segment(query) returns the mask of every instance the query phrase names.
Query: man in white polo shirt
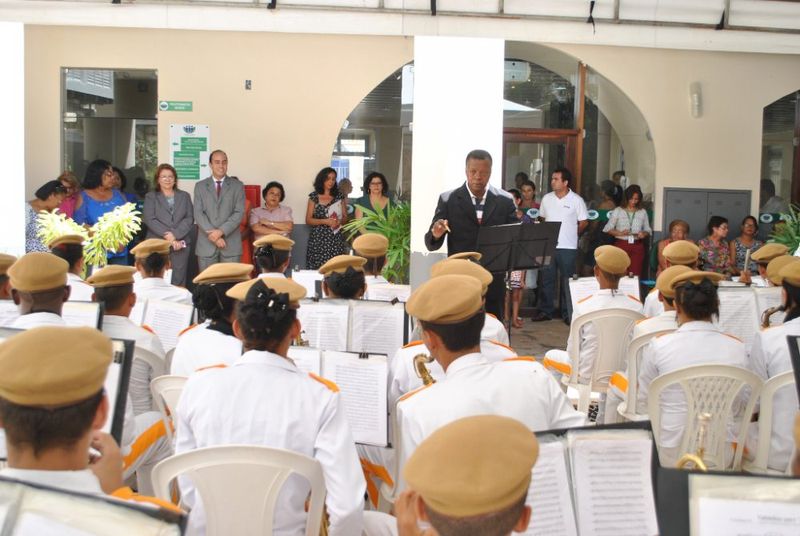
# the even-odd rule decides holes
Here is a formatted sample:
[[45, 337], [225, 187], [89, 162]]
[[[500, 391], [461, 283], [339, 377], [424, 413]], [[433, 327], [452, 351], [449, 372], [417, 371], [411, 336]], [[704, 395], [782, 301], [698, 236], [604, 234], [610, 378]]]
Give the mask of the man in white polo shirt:
[[551, 185], [552, 191], [543, 197], [539, 211], [539, 215], [544, 221], [561, 223], [555, 257], [549, 266], [544, 269], [540, 309], [532, 318], [535, 322], [552, 319], [555, 313], [555, 291], [558, 272], [561, 282], [561, 315], [566, 324], [571, 324], [572, 308], [568, 282], [570, 277], [575, 271], [576, 254], [579, 234], [584, 230], [587, 224], [588, 216], [584, 200], [570, 189], [572, 182], [572, 174], [565, 168], [558, 168], [551, 174]]

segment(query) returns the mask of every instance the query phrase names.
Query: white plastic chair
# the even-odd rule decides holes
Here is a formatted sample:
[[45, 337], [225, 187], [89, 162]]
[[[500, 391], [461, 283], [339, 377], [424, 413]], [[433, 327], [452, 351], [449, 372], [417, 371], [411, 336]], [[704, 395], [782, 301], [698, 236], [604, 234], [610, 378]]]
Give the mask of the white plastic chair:
[[[752, 372], [743, 368], [729, 365], [712, 364], [686, 367], [659, 376], [653, 380], [649, 387], [648, 404], [648, 414], [650, 418], [655, 439], [658, 445], [661, 432], [661, 394], [667, 388], [677, 384], [682, 388], [686, 401], [687, 411], [682, 441], [678, 451], [679, 455], [697, 452], [697, 416], [701, 413], [712, 414], [706, 439], [706, 448], [704, 458], [710, 468], [725, 470], [725, 454], [727, 439], [727, 425], [735, 419], [741, 419], [735, 438], [736, 446], [731, 470], [737, 471], [741, 469], [742, 458], [747, 428], [753, 414], [754, 408], [763, 384], [760, 378]], [[737, 396], [745, 388], [749, 388], [749, 397], [741, 414], [735, 416]]]
[[[643, 314], [629, 309], [617, 308], [607, 308], [582, 315], [573, 321], [570, 331], [568, 347], [571, 351], [570, 357], [571, 367], [570, 376], [562, 378], [562, 383], [578, 391], [578, 412], [588, 413], [592, 392], [606, 392], [611, 375], [622, 368], [622, 364], [630, 338], [631, 331], [636, 321], [645, 318]], [[591, 379], [587, 384], [579, 383], [581, 327], [589, 323], [593, 324], [596, 332], [598, 353], [595, 358]]]
[[628, 387], [626, 393], [626, 400], [620, 403], [617, 409], [618, 414], [628, 421], [637, 421], [648, 420], [648, 415], [637, 414], [636, 410], [638, 393], [638, 371], [642, 357], [642, 350], [657, 336], [675, 331], [674, 329], [666, 329], [644, 334], [633, 339], [628, 346], [626, 361], [627, 361], [627, 367], [626, 371], [628, 380]]
[[166, 352], [165, 359], [165, 372], [168, 373], [171, 369], [171, 365], [173, 357], [175, 351], [175, 347], [173, 347]]
[[301, 454], [281, 449], [244, 445], [227, 445], [202, 448], [173, 456], [162, 461], [153, 468], [152, 478], [156, 496], [164, 500], [171, 500], [170, 482], [181, 474], [191, 479], [202, 500], [206, 516], [206, 536], [213, 536], [233, 534], [243, 536], [268, 536], [272, 534], [276, 503], [283, 484], [291, 474], [297, 474], [309, 480], [311, 491], [305, 531], [306, 536], [319, 536], [326, 492], [323, 472], [319, 462]]
[[184, 376], [163, 375], [151, 380], [150, 387], [153, 399], [157, 409], [160, 413], [165, 426], [166, 432], [170, 441], [173, 441], [173, 416], [176, 415], [176, 409], [184, 386], [188, 378]]
[[137, 347], [134, 348], [134, 360], [138, 359], [147, 363], [152, 368], [152, 377], [155, 378], [163, 375], [166, 373], [165, 360], [150, 351]]
[[[773, 377], [764, 383], [761, 391], [758, 424], [758, 442], [754, 459], [750, 462], [745, 462], [743, 467], [747, 472], [777, 474], [783, 474], [783, 471], [770, 470], [767, 466], [771, 442], [774, 401], [774, 397], [777, 391], [786, 386], [796, 384], [793, 371], [789, 370]], [[791, 457], [789, 464], [791, 466]]]

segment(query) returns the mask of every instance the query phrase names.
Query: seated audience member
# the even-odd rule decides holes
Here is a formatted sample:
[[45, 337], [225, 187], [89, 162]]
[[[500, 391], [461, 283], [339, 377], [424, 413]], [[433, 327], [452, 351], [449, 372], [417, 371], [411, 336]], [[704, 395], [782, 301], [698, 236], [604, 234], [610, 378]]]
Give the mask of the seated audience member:
[[270, 277], [285, 278], [285, 272], [289, 267], [291, 259], [291, 253], [294, 241], [284, 236], [277, 234], [270, 234], [257, 239], [253, 244], [255, 248], [254, 255], [254, 263], [259, 271], [258, 278]]
[[[133, 275], [136, 271], [132, 266], [109, 265], [93, 273], [87, 281], [94, 287], [93, 301], [103, 304], [103, 313], [102, 332], [111, 338], [135, 341], [135, 349], [148, 351], [161, 360], [165, 360], [165, 352], [159, 339], [153, 332], [132, 322], [129, 316], [137, 300], [137, 295], [134, 291]], [[150, 365], [142, 359], [134, 359], [130, 375], [129, 391], [135, 415], [153, 411], [154, 407], [149, 384], [155, 376]]]
[[[767, 276], [767, 268], [769, 264], [773, 259], [784, 256], [788, 256], [788, 247], [782, 244], [774, 243], [766, 243], [750, 255], [750, 261], [756, 265], [758, 276], [762, 278], [764, 284], [769, 285], [769, 280]], [[752, 277], [749, 271], [741, 274], [739, 280], [740, 282], [748, 284], [753, 283]]]
[[[452, 274], [472, 276], [479, 280], [482, 286], [483, 305], [485, 308], [486, 296], [489, 286], [493, 280], [493, 275], [480, 265], [476, 263], [461, 259], [456, 259], [448, 258], [434, 264], [431, 268], [430, 275], [431, 279], [442, 275], [452, 275]], [[509, 343], [508, 333], [502, 323], [492, 314], [486, 312], [486, 318], [481, 334], [481, 340], [495, 341], [507, 346]]]
[[272, 234], [278, 234], [288, 238], [293, 228], [292, 208], [279, 204], [285, 200], [285, 192], [281, 182], [271, 181], [262, 189], [262, 196], [264, 200], [264, 207], [253, 208], [249, 213], [249, 225], [256, 241], [265, 236]]
[[408, 461], [404, 470], [404, 477], [409, 486], [396, 503], [399, 536], [416, 536], [425, 534], [418, 529], [418, 520], [430, 523], [439, 536], [462, 536], [466, 535], [507, 536], [514, 532], [525, 532], [531, 519], [531, 509], [526, 503], [533, 467], [538, 457], [539, 447], [536, 437], [521, 423], [513, 419], [491, 415], [483, 415], [460, 419], [440, 428], [423, 441]]
[[659, 274], [670, 265], [667, 260], [663, 252], [666, 247], [672, 243], [678, 241], [684, 241], [688, 238], [690, 229], [689, 224], [683, 220], [677, 219], [670, 222], [668, 229], [669, 237], [659, 241], [657, 245], [657, 251], [658, 271], [657, 275]]
[[[573, 321], [588, 313], [611, 308], [622, 308], [638, 312], [642, 312], [642, 303], [633, 296], [620, 293], [618, 287], [620, 278], [627, 273], [630, 262], [628, 254], [615, 246], [605, 245], [595, 249], [595, 263], [594, 273], [600, 288], [596, 293], [578, 302], [573, 313]], [[596, 327], [590, 323], [582, 326], [580, 336], [578, 382], [587, 384], [591, 382], [594, 369], [594, 362], [598, 352]], [[559, 379], [563, 375], [571, 374], [571, 366], [570, 354], [572, 350], [568, 343], [567, 350], [548, 350], [543, 364]]]
[[386, 261], [386, 255], [389, 245], [388, 239], [383, 235], [376, 233], [365, 233], [358, 236], [353, 242], [353, 249], [355, 254], [368, 260], [364, 266], [365, 275], [369, 276], [367, 283], [388, 283], [381, 274]]
[[713, 215], [709, 220], [707, 226], [708, 236], [699, 240], [698, 245], [700, 252], [698, 263], [701, 270], [714, 272], [722, 274], [728, 279], [733, 272], [733, 264], [730, 252], [730, 247], [726, 238], [728, 234], [729, 228], [728, 220], [721, 216]]
[[[408, 393], [399, 400], [396, 407], [396, 420], [399, 428], [398, 467], [401, 473], [408, 459], [425, 439], [442, 426], [464, 417], [486, 414], [510, 417], [519, 420], [531, 431], [535, 431], [582, 426], [586, 418], [573, 408], [553, 377], [538, 363], [531, 359], [513, 359], [491, 364], [480, 352], [480, 335], [486, 316], [483, 309], [482, 286], [474, 277], [459, 275], [443, 275], [429, 280], [414, 291], [407, 304], [407, 311], [421, 323], [423, 340], [431, 355], [445, 371], [445, 378], [431, 385]], [[404, 486], [401, 478], [397, 488], [402, 491]]]
[[741, 276], [744, 269], [744, 265], [748, 252], [752, 255], [756, 251], [761, 247], [764, 243], [756, 238], [758, 227], [757, 219], [753, 215], [748, 215], [742, 220], [741, 227], [741, 235], [730, 242], [730, 254], [733, 261], [733, 275]]
[[[349, 425], [335, 384], [314, 375], [301, 372], [287, 356], [289, 346], [301, 331], [296, 309], [306, 293], [304, 287], [288, 279], [258, 279], [241, 283], [228, 290], [227, 297], [240, 301], [233, 330], [242, 341], [245, 352], [235, 366], [207, 369], [192, 376], [185, 386], [177, 410], [178, 418], [176, 452], [181, 453], [204, 447], [233, 444], [260, 445], [293, 451], [317, 459], [322, 466], [327, 494], [326, 504], [331, 534], [361, 535], [365, 484]], [[305, 523], [304, 505], [309, 493], [309, 485], [303, 478], [292, 475], [283, 487], [275, 512], [274, 526], [287, 534], [301, 534]], [[199, 535], [205, 532], [205, 514], [201, 499], [189, 479], [179, 479], [183, 500], [191, 507], [190, 524]]]
[[338, 255], [326, 262], [318, 271], [324, 276], [322, 285], [323, 293], [326, 298], [355, 299], [361, 299], [367, 289], [363, 266], [366, 262], [366, 258], [349, 255]]
[[[783, 304], [786, 314], [783, 324], [763, 329], [755, 335], [750, 355], [750, 368], [765, 381], [781, 373], [793, 370], [786, 336], [800, 336], [800, 262], [791, 262], [779, 271], [779, 276], [783, 291]], [[772, 419], [771, 438], [767, 467], [784, 473], [790, 463], [793, 446], [791, 420], [798, 407], [798, 400], [796, 388], [793, 384], [782, 388], [775, 393]]]
[[135, 257], [135, 267], [142, 278], [134, 282], [134, 290], [139, 300], [161, 300], [192, 305], [192, 295], [187, 289], [170, 284], [164, 278], [165, 272], [171, 267], [170, 252], [172, 243], [163, 239], [152, 238], [143, 241], [134, 247], [131, 252]]
[[13, 321], [9, 327], [20, 329], [26, 329], [48, 325], [65, 326], [66, 323], [61, 316], [63, 305], [70, 297], [70, 288], [67, 284], [68, 263], [52, 254], [43, 252], [33, 252], [20, 257], [8, 270], [13, 301], [18, 307], [20, 316]]
[[180, 335], [173, 356], [170, 373], [174, 375], [189, 376], [199, 369], [220, 365], [228, 365], [239, 359], [242, 353], [241, 341], [234, 336], [232, 324], [235, 317], [235, 300], [227, 296], [226, 292], [237, 283], [249, 280], [253, 265], [241, 263], [218, 263], [210, 266], [194, 278], [195, 288], [193, 296], [194, 305], [204, 323], [190, 327]]
[[[107, 494], [124, 499], [133, 498], [131, 490], [123, 487], [123, 456], [113, 438], [100, 430], [109, 416], [110, 404], [103, 387], [112, 356], [112, 346], [109, 339], [93, 328], [51, 327], [36, 328], [10, 338], [0, 346], [0, 412], [8, 454], [8, 467], [0, 471], [1, 476], [35, 484], [49, 486], [68, 491], [97, 495]], [[178, 510], [170, 504], [150, 498], [137, 497], [173, 510]], [[88, 456], [90, 446], [98, 453]]]
[[[736, 337], [722, 332], [713, 322], [719, 314], [719, 302], [717, 292], [718, 281], [724, 278], [723, 274], [693, 270], [679, 275], [673, 279], [671, 285], [675, 293], [674, 301], [679, 327], [676, 331], [656, 338], [644, 349], [638, 380], [639, 387], [637, 413], [646, 414], [650, 383], [657, 377], [666, 373], [693, 365], [708, 364], [724, 364], [747, 368], [747, 361], [744, 343]], [[685, 396], [679, 386], [671, 386], [661, 394], [661, 428], [658, 449], [662, 466], [673, 466], [683, 453], [678, 452], [686, 423], [687, 413]]]
[[[667, 245], [662, 252], [665, 262], [664, 270], [670, 266], [686, 266], [692, 269], [697, 269], [699, 253], [699, 249], [694, 243], [684, 240], [676, 240]], [[655, 288], [645, 297], [643, 312], [646, 317], [653, 317], [658, 315], [664, 311], [662, 303], [659, 299], [657, 290]]]
[[82, 279], [81, 275], [84, 270], [83, 244], [85, 238], [80, 235], [64, 235], [49, 241], [48, 246], [52, 254], [65, 260], [69, 265], [69, 270], [67, 274], [67, 281], [71, 289], [70, 294], [69, 301], [92, 301], [93, 288]]
[[[0, 253], [0, 300], [10, 301], [12, 299], [11, 294], [10, 280], [7, 272], [9, 268], [17, 259], [16, 256]], [[16, 309], [6, 309], [0, 309], [0, 327], [8, 327], [19, 315]]]

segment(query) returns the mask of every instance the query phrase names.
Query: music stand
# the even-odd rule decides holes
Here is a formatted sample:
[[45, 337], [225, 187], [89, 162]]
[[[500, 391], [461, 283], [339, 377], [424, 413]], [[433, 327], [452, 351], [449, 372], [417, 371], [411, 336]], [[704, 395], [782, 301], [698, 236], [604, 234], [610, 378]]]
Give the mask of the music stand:
[[[506, 273], [506, 300], [510, 295], [510, 277], [512, 271], [543, 268], [549, 265], [554, 258], [561, 222], [543, 222], [532, 224], [509, 224], [483, 227], [479, 227], [476, 250], [482, 254], [481, 264], [491, 273]], [[510, 339], [512, 322], [510, 316], [506, 320]]]
[[796, 383], [796, 388], [798, 392], [798, 396], [800, 399], [800, 336], [788, 335], [787, 340], [792, 365]]

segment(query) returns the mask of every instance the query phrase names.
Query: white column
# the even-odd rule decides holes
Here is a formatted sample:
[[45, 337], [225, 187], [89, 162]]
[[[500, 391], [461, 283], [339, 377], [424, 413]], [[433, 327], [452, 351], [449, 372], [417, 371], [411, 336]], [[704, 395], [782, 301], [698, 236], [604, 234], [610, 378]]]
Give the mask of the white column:
[[411, 267], [411, 282], [414, 287], [428, 278], [429, 266], [446, 254], [446, 245], [434, 254], [429, 255], [424, 244], [424, 235], [428, 230], [440, 193], [459, 187], [465, 180], [465, 157], [471, 149], [483, 149], [489, 151], [494, 161], [491, 183], [497, 187], [501, 186], [502, 153], [504, 43], [502, 39], [435, 37], [415, 37], [415, 44], [412, 184]]
[[4, 151], [4, 175], [3, 194], [0, 198], [0, 212], [3, 216], [3, 231], [0, 235], [0, 251], [16, 255], [24, 254], [25, 238], [25, 194], [24, 95], [24, 24], [15, 22], [0, 22], [0, 71], [3, 75], [3, 81], [0, 85], [0, 102], [4, 103], [4, 118], [3, 127], [0, 131], [0, 145]]

